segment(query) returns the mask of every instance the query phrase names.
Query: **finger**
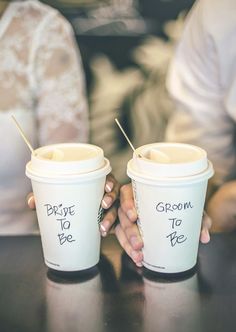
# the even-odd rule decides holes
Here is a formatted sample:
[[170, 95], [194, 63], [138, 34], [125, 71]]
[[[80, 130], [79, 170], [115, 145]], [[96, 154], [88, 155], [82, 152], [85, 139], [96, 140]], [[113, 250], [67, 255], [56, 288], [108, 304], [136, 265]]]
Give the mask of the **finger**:
[[114, 203], [117, 199], [118, 198], [118, 194], [114, 191], [110, 192], [112, 193], [106, 194], [105, 195], [102, 200], [102, 207], [105, 209], [109, 209]]
[[35, 209], [35, 202], [33, 193], [31, 192], [32, 193], [28, 194], [27, 199], [28, 206], [32, 209]]
[[108, 233], [112, 227], [114, 225], [117, 218], [117, 209], [114, 205], [104, 216], [103, 219], [100, 224], [100, 230], [101, 234], [103, 237], [107, 236]]
[[212, 225], [212, 221], [208, 214], [207, 214], [205, 210], [203, 214], [202, 227], [200, 237], [200, 241], [204, 244], [208, 243], [210, 240], [210, 236], [209, 231]]
[[136, 221], [137, 219], [137, 213], [135, 207], [134, 201], [132, 188], [131, 184], [127, 184], [129, 185], [123, 185], [120, 189], [120, 199], [121, 207], [124, 212], [131, 221]]
[[[106, 192], [105, 196], [103, 198], [102, 202], [102, 206], [105, 210], [106, 209], [110, 208], [115, 201], [116, 201], [119, 196], [120, 185], [119, 184], [111, 174], [106, 178], [112, 179], [110, 181], [109, 179], [105, 186], [105, 190]], [[106, 188], [109, 187], [109, 188], [108, 192]], [[110, 188], [111, 189], [113, 190], [110, 191]], [[111, 184], [112, 182], [112, 186]]]
[[210, 230], [210, 229], [212, 225], [212, 220], [205, 210], [204, 210], [203, 214], [202, 227], [203, 228], [209, 230]]
[[201, 243], [206, 244], [210, 242], [210, 235], [208, 230], [204, 229], [201, 230], [200, 239]]
[[125, 251], [138, 267], [141, 267], [142, 265], [143, 255], [141, 251], [139, 250], [134, 250], [131, 245], [127, 239], [125, 234], [122, 229], [120, 224], [118, 224], [115, 229], [115, 233], [120, 244]]
[[118, 183], [112, 174], [108, 174], [106, 178], [105, 190], [107, 193], [112, 192], [113, 189]]
[[143, 242], [138, 229], [137, 224], [131, 221], [123, 211], [120, 207], [118, 210], [118, 214], [120, 222], [120, 225], [126, 237], [126, 238], [134, 250], [141, 250], [143, 246]]

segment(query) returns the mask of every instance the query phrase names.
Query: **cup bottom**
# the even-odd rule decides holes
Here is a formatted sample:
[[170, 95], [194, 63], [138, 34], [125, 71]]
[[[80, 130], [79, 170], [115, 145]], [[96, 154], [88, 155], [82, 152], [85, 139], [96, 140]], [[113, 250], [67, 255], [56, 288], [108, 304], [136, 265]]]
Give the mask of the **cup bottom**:
[[100, 258], [99, 256], [94, 259], [88, 263], [87, 262], [86, 266], [77, 263], [76, 267], [71, 268], [65, 268], [64, 264], [56, 264], [52, 263], [46, 259], [44, 258], [44, 262], [48, 269], [52, 270], [50, 271], [55, 271], [55, 273], [59, 273], [66, 274], [69, 276], [71, 273], [71, 275], [80, 273], [84, 273], [84, 271], [88, 271], [94, 267], [99, 263]]
[[151, 270], [147, 268], [144, 265], [143, 269], [143, 273], [144, 277], [153, 281], [162, 279], [168, 281], [178, 281], [186, 279], [193, 276], [196, 272], [197, 268], [197, 262], [192, 268], [184, 271], [172, 273], [156, 272], [158, 271]]
[[62, 283], [81, 282], [86, 281], [93, 278], [94, 277], [99, 273], [99, 270], [97, 265], [90, 267], [90, 268], [78, 271], [61, 271], [50, 268], [48, 268], [47, 277], [51, 280], [55, 282]]

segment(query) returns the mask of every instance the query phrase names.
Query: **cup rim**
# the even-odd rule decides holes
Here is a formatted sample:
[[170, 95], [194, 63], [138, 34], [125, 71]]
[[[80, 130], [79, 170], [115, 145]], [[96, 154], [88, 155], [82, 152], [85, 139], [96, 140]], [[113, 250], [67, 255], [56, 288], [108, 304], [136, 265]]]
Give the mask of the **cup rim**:
[[[55, 183], [82, 182], [92, 180], [108, 174], [111, 170], [110, 161], [104, 157], [103, 149], [93, 144], [81, 143], [59, 143], [44, 146], [37, 149], [31, 155], [31, 160], [27, 163], [25, 172], [27, 177], [28, 177], [32, 180], [40, 182]], [[86, 157], [79, 159], [73, 158], [73, 151], [68, 149], [79, 148], [75, 151], [77, 154], [79, 149], [86, 151]], [[55, 151], [62, 153], [62, 159], [56, 160], [50, 158]], [[69, 155], [66, 156], [72, 159], [67, 160], [63, 160], [63, 154], [65, 155], [69, 150]]]
[[185, 184], [187, 185], [207, 180], [213, 176], [214, 172], [212, 164], [209, 160], [208, 162], [208, 167], [203, 172], [193, 175], [189, 176], [175, 177], [157, 177], [159, 176], [153, 177], [152, 175], [142, 174], [139, 173], [132, 168], [132, 163], [133, 159], [128, 162], [127, 169], [127, 174], [131, 179], [145, 184], [154, 185], [170, 186], [177, 185], [181, 185]]
[[[128, 176], [132, 179], [136, 179], [140, 181], [166, 183], [182, 183], [183, 181], [192, 182], [200, 181], [206, 178], [210, 178], [214, 173], [212, 164], [207, 158], [207, 154], [205, 150], [197, 146], [185, 143], [159, 142], [160, 143], [155, 143], [144, 145], [135, 150], [132, 159], [128, 162], [127, 171]], [[149, 159], [150, 155], [154, 150], [154, 158], [157, 157], [157, 159]], [[188, 158], [192, 158], [189, 161]]]
[[111, 172], [112, 168], [111, 168], [109, 160], [106, 158], [104, 158], [104, 162], [103, 167], [93, 171], [85, 173], [61, 174], [56, 174], [46, 173], [42, 175], [42, 174], [36, 171], [32, 170], [31, 166], [31, 162], [27, 162], [26, 169], [25, 173], [27, 177], [34, 181], [45, 183], [54, 183], [58, 184], [71, 183], [85, 182], [92, 181], [96, 179], [107, 175]]

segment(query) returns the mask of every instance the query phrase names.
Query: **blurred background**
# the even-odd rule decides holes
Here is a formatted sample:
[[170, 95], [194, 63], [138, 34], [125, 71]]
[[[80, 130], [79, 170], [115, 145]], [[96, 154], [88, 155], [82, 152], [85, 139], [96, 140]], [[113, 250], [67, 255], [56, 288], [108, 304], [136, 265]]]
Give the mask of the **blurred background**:
[[128, 181], [126, 174], [126, 163], [132, 156], [132, 152], [114, 120], [117, 117], [129, 136], [134, 146], [137, 147], [144, 144], [162, 141], [169, 116], [173, 110], [173, 106], [165, 88], [165, 81], [168, 65], [181, 34], [186, 14], [193, 4], [194, 0], [56, 0], [41, 1], [47, 3], [59, 10], [72, 24], [80, 50], [85, 71], [90, 111], [90, 142], [100, 146], [104, 149], [105, 156], [110, 159], [113, 168], [113, 172], [120, 182], [124, 183]]

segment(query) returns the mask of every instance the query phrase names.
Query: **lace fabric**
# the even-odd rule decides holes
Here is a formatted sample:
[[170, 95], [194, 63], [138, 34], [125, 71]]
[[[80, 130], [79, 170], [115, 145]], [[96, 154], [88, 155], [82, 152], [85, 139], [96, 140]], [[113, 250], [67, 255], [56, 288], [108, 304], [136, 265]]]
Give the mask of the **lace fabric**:
[[[29, 215], [25, 201], [25, 197], [30, 189], [29, 184], [24, 174], [25, 165], [30, 156], [24, 143], [18, 143], [21, 139], [18, 133], [14, 134], [15, 129], [9, 116], [13, 113], [19, 121], [34, 147], [59, 142], [86, 142], [88, 138], [88, 112], [84, 78], [79, 50], [78, 50], [71, 26], [56, 10], [35, 0], [11, 2], [0, 20], [0, 152], [4, 153], [4, 159], [0, 168], [0, 233], [18, 233], [29, 233], [34, 232], [36, 226], [35, 221], [30, 222], [25, 220], [23, 210]], [[15, 227], [11, 215], [13, 209], [16, 215], [22, 215], [22, 220], [17, 222]], [[16, 188], [18, 182], [21, 186]]]
[[2, 112], [17, 109], [34, 109], [37, 117], [39, 145], [61, 140], [86, 142], [88, 138], [88, 120], [86, 96], [84, 89], [84, 77], [82, 69], [80, 56], [76, 46], [71, 27], [67, 21], [56, 11], [47, 6], [40, 4], [37, 0], [21, 1], [11, 3], [3, 16], [0, 43], [0, 108]]

